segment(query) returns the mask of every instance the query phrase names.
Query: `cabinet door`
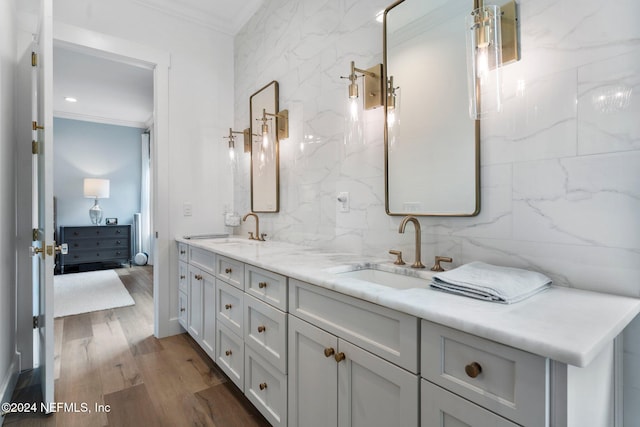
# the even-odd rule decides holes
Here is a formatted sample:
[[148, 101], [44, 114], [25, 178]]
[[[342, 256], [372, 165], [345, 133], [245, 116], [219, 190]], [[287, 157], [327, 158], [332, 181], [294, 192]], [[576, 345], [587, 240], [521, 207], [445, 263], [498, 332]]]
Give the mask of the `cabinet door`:
[[419, 427], [419, 380], [418, 376], [386, 361], [346, 341], [339, 339], [338, 356], [344, 355], [344, 359], [338, 363], [338, 426], [344, 427], [353, 426], [384, 427], [392, 426]]
[[178, 294], [179, 297], [178, 302], [178, 320], [181, 325], [187, 330], [187, 313], [188, 301], [187, 297], [185, 293], [180, 291]]
[[423, 379], [421, 382], [421, 427], [517, 427], [517, 425], [497, 415], [442, 388]]
[[289, 372], [288, 376], [289, 404], [288, 408], [289, 424], [293, 426], [328, 427], [337, 426], [337, 363], [334, 357], [337, 351], [338, 341], [335, 336], [293, 316], [288, 316], [289, 326], [288, 350]]
[[211, 358], [215, 360], [215, 351], [216, 331], [215, 327], [216, 315], [216, 306], [215, 301], [216, 297], [215, 284], [215, 279], [213, 275], [204, 272], [201, 273], [203, 290], [202, 316], [203, 320], [202, 337], [202, 346], [205, 351]]
[[189, 302], [187, 312], [187, 330], [192, 337], [199, 343], [201, 343], [202, 338], [202, 325], [203, 297], [202, 293], [203, 287], [203, 276], [200, 269], [190, 266], [189, 269], [189, 280], [188, 284], [189, 290], [188, 294]]
[[218, 366], [224, 371], [240, 390], [244, 391], [244, 343], [242, 339], [234, 333], [221, 322], [217, 322], [216, 327], [217, 333], [216, 348], [217, 356], [215, 360]]

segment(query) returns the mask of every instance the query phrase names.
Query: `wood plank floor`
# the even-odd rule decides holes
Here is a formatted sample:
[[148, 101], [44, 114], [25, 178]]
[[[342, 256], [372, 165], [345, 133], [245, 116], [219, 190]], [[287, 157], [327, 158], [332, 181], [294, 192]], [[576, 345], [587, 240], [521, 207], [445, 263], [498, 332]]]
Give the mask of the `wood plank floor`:
[[[36, 414], [8, 414], [3, 425], [14, 426], [203, 426], [230, 427], [270, 426], [261, 415], [186, 333], [158, 340], [153, 335], [152, 267], [118, 268], [118, 274], [135, 301], [134, 306], [107, 310], [55, 319], [55, 402], [71, 404], [50, 415]], [[22, 374], [13, 397], [14, 402], [37, 402], [40, 396], [37, 372]], [[72, 411], [74, 403], [78, 412]]]

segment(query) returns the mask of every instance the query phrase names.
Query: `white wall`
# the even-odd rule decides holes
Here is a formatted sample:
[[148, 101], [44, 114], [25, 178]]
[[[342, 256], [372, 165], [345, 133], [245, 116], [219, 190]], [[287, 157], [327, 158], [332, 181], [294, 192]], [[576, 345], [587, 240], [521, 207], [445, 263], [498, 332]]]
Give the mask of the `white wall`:
[[[522, 60], [504, 69], [506, 104], [502, 116], [481, 123], [481, 213], [473, 218], [421, 218], [424, 261], [428, 263], [436, 255], [452, 256], [456, 265], [476, 260], [543, 271], [560, 285], [640, 297], [640, 28], [637, 24], [640, 6], [636, 0], [617, 0], [615, 7], [598, 0], [519, 0]], [[338, 77], [348, 73], [351, 59], [362, 69], [382, 61], [382, 27], [373, 20], [376, 12], [388, 6], [389, 0], [275, 0], [266, 3], [236, 37], [235, 129], [247, 127], [249, 95], [274, 79], [280, 83], [280, 108], [290, 110], [291, 137], [281, 144], [281, 211], [277, 214], [261, 214], [261, 229], [276, 239], [388, 257], [389, 248], [401, 249], [411, 261], [413, 253], [411, 234], [399, 235], [397, 229], [400, 219], [385, 215], [382, 116], [377, 112], [368, 113], [368, 148], [342, 153], [343, 115], [348, 83]], [[632, 88], [632, 99], [627, 110], [602, 114], [591, 102], [604, 89], [619, 85]], [[628, 397], [640, 402], [640, 348], [637, 328], [634, 336], [627, 339]], [[235, 180], [235, 208], [242, 214], [250, 209], [247, 155]], [[351, 212], [338, 213], [335, 198], [338, 191], [350, 191]], [[303, 152], [298, 149], [308, 135], [313, 135]], [[639, 407], [628, 403], [628, 411]]]
[[15, 237], [16, 227], [15, 204], [15, 134], [14, 119], [15, 99], [16, 35], [15, 20], [16, 16], [15, 1], [0, 1], [0, 243], [0, 313], [0, 400], [5, 403], [7, 394], [11, 392], [19, 367], [19, 363], [16, 354], [16, 281], [15, 272], [16, 254]]

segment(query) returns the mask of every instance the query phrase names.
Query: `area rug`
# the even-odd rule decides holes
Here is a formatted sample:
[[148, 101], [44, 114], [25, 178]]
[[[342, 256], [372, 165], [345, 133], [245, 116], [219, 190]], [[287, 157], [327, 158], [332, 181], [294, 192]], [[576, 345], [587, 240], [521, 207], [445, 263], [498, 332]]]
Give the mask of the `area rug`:
[[58, 275], [54, 276], [54, 318], [119, 307], [134, 305], [134, 301], [114, 270], [95, 271]]

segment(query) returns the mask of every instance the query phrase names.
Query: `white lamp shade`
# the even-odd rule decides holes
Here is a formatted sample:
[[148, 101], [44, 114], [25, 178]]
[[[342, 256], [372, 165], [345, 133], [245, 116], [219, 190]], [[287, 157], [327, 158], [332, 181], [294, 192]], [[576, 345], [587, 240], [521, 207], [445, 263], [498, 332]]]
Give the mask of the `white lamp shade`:
[[84, 178], [84, 198], [109, 198], [110, 194], [110, 181], [107, 179], [102, 179]]

